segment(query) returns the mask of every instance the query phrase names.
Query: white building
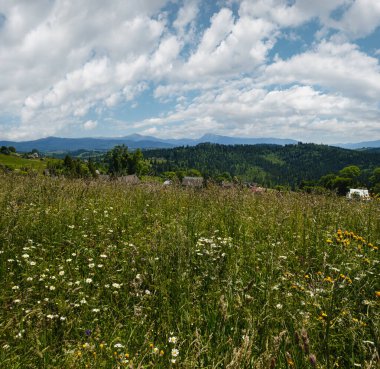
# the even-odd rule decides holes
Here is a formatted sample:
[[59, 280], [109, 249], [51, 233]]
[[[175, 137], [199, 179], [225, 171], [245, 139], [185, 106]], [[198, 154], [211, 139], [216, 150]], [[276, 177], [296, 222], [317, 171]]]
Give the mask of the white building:
[[349, 189], [349, 191], [346, 196], [347, 198], [352, 199], [356, 198], [361, 199], [368, 199], [370, 198], [369, 193], [367, 189]]

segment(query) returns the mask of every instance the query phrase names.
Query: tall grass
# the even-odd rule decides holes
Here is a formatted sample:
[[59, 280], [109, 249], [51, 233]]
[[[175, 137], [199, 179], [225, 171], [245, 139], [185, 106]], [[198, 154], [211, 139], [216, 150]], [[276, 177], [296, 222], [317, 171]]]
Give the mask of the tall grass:
[[117, 183], [88, 182], [1, 175], [0, 180], [0, 284], [0, 367], [5, 368], [286, 368], [353, 368], [376, 368], [379, 362], [379, 281], [380, 207], [378, 202], [357, 202], [339, 198], [290, 193], [253, 194], [247, 190], [215, 188], [196, 190], [148, 185], [130, 187]]

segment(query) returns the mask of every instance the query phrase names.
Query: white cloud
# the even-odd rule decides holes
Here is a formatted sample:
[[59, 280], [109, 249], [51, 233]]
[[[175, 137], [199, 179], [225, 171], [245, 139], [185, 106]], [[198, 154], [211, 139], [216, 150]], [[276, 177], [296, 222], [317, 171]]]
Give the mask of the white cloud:
[[[304, 0], [296, 0], [292, 3], [287, 0], [248, 0], [241, 1], [240, 12], [242, 16], [247, 15], [271, 21], [281, 27], [297, 27], [313, 19], [318, 19], [323, 26], [325, 31], [330, 28], [339, 30], [352, 39], [363, 37], [372, 33], [376, 28], [380, 26], [380, 2], [377, 0], [320, 0], [316, 1]], [[341, 15], [340, 19], [336, 20], [333, 16], [334, 11]]]
[[[5, 0], [0, 3], [0, 13], [4, 15], [5, 20], [0, 31], [0, 115], [19, 116], [23, 122], [13, 135], [20, 136], [20, 129], [25, 131], [25, 135], [40, 136], [45, 132], [58, 131], [65, 119], [68, 123], [76, 116], [82, 116], [93, 106], [121, 90], [131, 81], [136, 81], [142, 73], [150, 54], [154, 51], [165, 29], [165, 23], [151, 17], [167, 2], [163, 0], [151, 1], [147, 0], [133, 1], [112, 0], [108, 2], [97, 0], [74, 2], [42, 0], [17, 2]], [[33, 130], [25, 129], [29, 125], [34, 126]], [[3, 133], [8, 136], [13, 133]]]
[[218, 78], [243, 72], [250, 72], [265, 61], [268, 51], [273, 47], [275, 34], [275, 28], [273, 24], [261, 19], [253, 19], [246, 17], [242, 17], [235, 21], [232, 12], [228, 9], [224, 8], [212, 18], [210, 27], [206, 30], [197, 49], [191, 56], [181, 71], [181, 75], [191, 79], [197, 76], [217, 76]]
[[366, 36], [372, 33], [376, 28], [380, 26], [380, 1], [376, 0], [355, 0], [349, 8], [344, 14], [341, 20], [332, 24], [337, 28], [341, 30], [353, 38], [358, 38]]
[[176, 29], [178, 34], [180, 38], [184, 38], [188, 39], [191, 38], [193, 31], [194, 33], [194, 29], [190, 29], [195, 26], [194, 22], [199, 12], [199, 0], [185, 0], [183, 5], [180, 9], [178, 13], [177, 17], [173, 24], [174, 28]]
[[296, 55], [287, 60], [280, 59], [265, 68], [261, 80], [264, 85], [271, 84], [278, 84], [301, 83], [308, 85], [317, 85], [340, 93], [343, 95], [352, 96], [364, 99], [378, 100], [380, 93], [380, 66], [377, 59], [369, 56], [360, 51], [356, 45], [349, 43], [341, 43], [323, 41], [312, 50]]
[[87, 121], [83, 124], [83, 128], [86, 130], [91, 130], [95, 128], [98, 124], [98, 122], [93, 120], [89, 120]]
[[135, 127], [143, 130], [153, 126], [156, 134], [165, 138], [170, 130], [170, 136], [183, 137], [183, 132], [191, 132], [193, 137], [198, 137], [203, 134], [210, 132], [239, 136], [292, 138], [315, 141], [325, 132], [329, 132], [328, 137], [324, 137], [322, 141], [333, 143], [342, 141], [342, 137], [356, 141], [360, 139], [364, 139], [378, 130], [379, 107], [374, 103], [366, 103], [353, 98], [343, 97], [338, 94], [320, 92], [308, 86], [296, 86], [282, 90], [268, 90], [254, 87], [254, 82], [246, 79], [245, 84], [238, 82], [227, 87], [206, 91], [190, 103], [178, 105], [175, 111], [161, 118], [149, 119], [135, 123]]
[[[380, 23], [380, 3], [376, 0], [294, 0], [223, 0], [212, 2], [209, 23], [205, 28], [205, 3], [198, 0], [138, 0], [85, 0], [81, 1], [49, 0], [21, 1], [1, 0], [0, 8], [0, 138], [36, 138], [68, 131], [72, 128], [99, 130], [116, 115], [119, 107], [139, 107], [137, 99], [150, 93], [160, 102], [171, 104], [167, 111], [138, 122], [123, 124], [130, 130], [142, 129], [156, 134], [182, 136], [181, 130], [186, 129], [187, 134], [194, 136], [212, 131], [224, 134], [289, 137], [320, 137], [323, 132], [329, 132], [329, 137], [336, 137], [345, 132], [345, 127], [361, 127], [361, 135], [368, 139], [379, 134], [380, 61], [358, 47], [353, 40], [371, 34]], [[302, 41], [300, 26], [313, 20], [320, 25], [312, 45], [286, 59], [278, 57], [272, 62], [268, 54], [284, 37], [285, 27], [289, 45]], [[232, 11], [231, 5], [240, 7], [237, 13]], [[330, 37], [332, 28], [338, 34]], [[178, 9], [177, 13], [170, 14], [171, 9]]]
[[319, 18], [321, 22], [325, 22], [329, 17], [331, 12], [339, 7], [351, 2], [351, 0], [320, 0], [316, 1], [304, 0], [296, 0], [290, 3], [288, 0], [247, 0], [241, 2], [240, 12], [241, 16], [248, 15], [251, 17], [263, 18], [283, 27], [296, 27], [314, 18]]
[[150, 67], [154, 76], [158, 77], [167, 75], [173, 68], [173, 64], [177, 58], [181, 48], [181, 46], [179, 42], [175, 36], [171, 36], [163, 40], [162, 40], [158, 48], [151, 58], [150, 63]]

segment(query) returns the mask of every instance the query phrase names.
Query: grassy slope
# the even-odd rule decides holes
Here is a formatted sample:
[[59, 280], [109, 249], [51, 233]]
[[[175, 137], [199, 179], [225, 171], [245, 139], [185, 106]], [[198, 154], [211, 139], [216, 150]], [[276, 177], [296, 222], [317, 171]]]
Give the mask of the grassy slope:
[[46, 167], [46, 161], [42, 161], [38, 159], [27, 159], [23, 158], [13, 155], [8, 155], [0, 154], [0, 165], [3, 165], [8, 167], [14, 170], [15, 169], [29, 168], [41, 171]]
[[[122, 367], [167, 368], [252, 368], [287, 367], [310, 368], [309, 355], [315, 355], [319, 367], [353, 367], [354, 363], [369, 368], [376, 368], [375, 349], [379, 332], [379, 300], [374, 292], [380, 291], [378, 253], [375, 249], [380, 243], [380, 207], [378, 202], [349, 202], [343, 198], [271, 193], [254, 195], [248, 191], [213, 189], [196, 191], [158, 186], [127, 187], [117, 183], [93, 183], [0, 175], [0, 245], [0, 348], [0, 361], [4, 368], [116, 368], [118, 362]], [[179, 339], [175, 344], [167, 341], [172, 335]]]

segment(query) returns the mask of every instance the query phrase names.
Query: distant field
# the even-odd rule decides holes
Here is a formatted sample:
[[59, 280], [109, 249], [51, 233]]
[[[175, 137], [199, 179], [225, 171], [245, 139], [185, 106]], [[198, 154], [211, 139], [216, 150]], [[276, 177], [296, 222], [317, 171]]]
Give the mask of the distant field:
[[148, 184], [129, 187], [123, 184], [22, 176], [0, 174], [0, 367], [9, 369], [22, 368], [189, 368], [215, 369], [314, 368], [379, 368], [380, 295], [379, 262], [380, 230], [380, 201], [359, 202], [333, 196], [271, 192], [254, 194], [248, 190], [213, 188], [195, 190]]
[[34, 169], [38, 171], [42, 171], [45, 167], [46, 169], [47, 162], [39, 159], [27, 159], [12, 155], [8, 155], [0, 154], [0, 165], [3, 165], [8, 167], [14, 170], [14, 169], [18, 169], [27, 168]]

